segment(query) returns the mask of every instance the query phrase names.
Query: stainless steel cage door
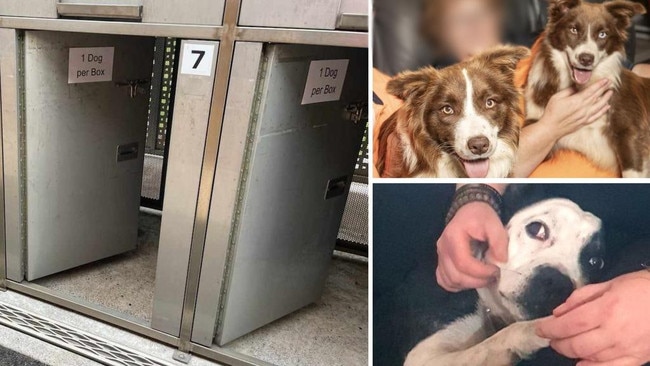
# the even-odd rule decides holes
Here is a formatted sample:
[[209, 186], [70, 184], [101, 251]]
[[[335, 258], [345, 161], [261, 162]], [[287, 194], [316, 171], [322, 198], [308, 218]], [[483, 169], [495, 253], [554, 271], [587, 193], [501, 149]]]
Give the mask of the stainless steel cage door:
[[[26, 31], [24, 45], [25, 90], [24, 145], [24, 193], [26, 205], [25, 239], [27, 264], [26, 277], [31, 280], [134, 249], [137, 243], [137, 232], [149, 91], [148, 87], [133, 88], [127, 84], [140, 79], [144, 86], [152, 75], [153, 38], [32, 31]], [[94, 51], [99, 47], [113, 51], [112, 79], [99, 82], [69, 83], [69, 66], [76, 62], [73, 58], [101, 57]], [[91, 75], [95, 67], [88, 67]], [[109, 72], [111, 67], [107, 65], [105, 71]], [[109, 62], [107, 57], [101, 62]]]

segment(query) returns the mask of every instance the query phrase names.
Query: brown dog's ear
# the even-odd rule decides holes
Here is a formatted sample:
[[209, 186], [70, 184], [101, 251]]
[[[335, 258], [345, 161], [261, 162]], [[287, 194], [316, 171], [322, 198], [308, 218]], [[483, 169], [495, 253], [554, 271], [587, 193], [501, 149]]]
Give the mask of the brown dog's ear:
[[581, 5], [582, 1], [580, 0], [550, 0], [548, 5], [549, 13], [549, 22], [551, 23], [555, 22], [561, 18], [571, 9]]
[[487, 67], [496, 66], [503, 72], [507, 74], [512, 74], [521, 60], [529, 56], [531, 52], [528, 48], [521, 46], [500, 46], [487, 51], [481, 55], [477, 56], [477, 60], [486, 64]]
[[646, 8], [641, 4], [635, 2], [624, 0], [617, 0], [604, 3], [605, 8], [614, 16], [617, 22], [617, 27], [622, 30], [626, 29], [631, 25], [632, 19], [635, 15], [644, 14], [646, 13]]
[[409, 71], [401, 73], [396, 76], [387, 83], [387, 92], [403, 100], [423, 95], [428, 87], [438, 78], [438, 71], [432, 67], [426, 67], [418, 71], [413, 72]]

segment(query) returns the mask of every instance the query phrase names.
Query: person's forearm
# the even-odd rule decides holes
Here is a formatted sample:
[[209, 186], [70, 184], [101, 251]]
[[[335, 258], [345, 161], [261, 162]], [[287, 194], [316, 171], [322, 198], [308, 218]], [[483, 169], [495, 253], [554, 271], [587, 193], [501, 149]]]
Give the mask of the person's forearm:
[[640, 76], [647, 78], [650, 78], [650, 64], [638, 64], [633, 68], [633, 72]]
[[542, 120], [525, 127], [521, 131], [515, 166], [513, 170], [513, 177], [518, 178], [528, 178], [532, 173], [545, 159], [551, 151], [556, 142], [556, 138], [551, 128], [548, 128]]

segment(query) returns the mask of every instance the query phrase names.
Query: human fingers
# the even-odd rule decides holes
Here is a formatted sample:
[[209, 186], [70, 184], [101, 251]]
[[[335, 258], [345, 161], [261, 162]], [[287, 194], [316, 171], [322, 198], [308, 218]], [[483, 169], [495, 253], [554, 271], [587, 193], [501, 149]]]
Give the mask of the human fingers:
[[637, 359], [633, 357], [624, 357], [613, 360], [601, 362], [593, 361], [583, 360], [577, 363], [577, 366], [639, 366], [643, 364], [643, 362], [641, 362]]
[[609, 84], [608, 84], [598, 89], [596, 93], [587, 97], [583, 99], [584, 106], [593, 106], [598, 102], [604, 99], [608, 102], [611, 98], [613, 94], [613, 90], [611, 89]]
[[458, 289], [453, 286], [452, 286], [451, 282], [448, 277], [445, 270], [443, 269], [442, 264], [439, 263], [436, 269], [436, 279], [439, 286], [445, 290], [449, 292], [457, 292], [461, 290], [459, 289]]
[[486, 240], [489, 247], [489, 257], [499, 262], [504, 263], [508, 261], [508, 234], [500, 220], [498, 218], [492, 222], [488, 222], [485, 228]]
[[584, 100], [588, 100], [591, 98], [597, 97], [603, 94], [606, 89], [610, 86], [611, 82], [609, 79], [601, 79], [601, 80], [591, 85], [585, 89], [576, 94], [576, 97], [579, 97]]
[[602, 328], [596, 328], [596, 329], [577, 335], [577, 336], [565, 339], [551, 341], [551, 347], [559, 353], [567, 357], [577, 359], [583, 359], [614, 346], [615, 342], [615, 339], [607, 334]]
[[440, 271], [444, 271], [447, 283], [448, 291], [453, 292], [458, 292], [462, 290], [473, 288], [483, 288], [490, 284], [493, 277], [489, 277], [477, 278], [462, 272], [457, 268], [456, 264], [451, 261], [449, 257], [441, 258], [442, 267]]
[[588, 117], [586, 124], [590, 124], [598, 120], [603, 116], [611, 109], [611, 105], [605, 105]]
[[570, 311], [559, 317], [555, 317], [548, 319], [542, 319], [537, 324], [537, 333], [540, 337], [553, 340], [569, 338], [594, 329], [601, 325], [603, 319], [602, 314], [604, 313], [602, 297], [595, 300], [584, 304]]
[[588, 105], [591, 109], [592, 111], [598, 109], [599, 109], [603, 106], [609, 104], [610, 101], [613, 95], [613, 90], [609, 89], [611, 90], [605, 90], [603, 94], [596, 97], [591, 100], [589, 105]]
[[608, 282], [588, 285], [576, 290], [569, 296], [565, 302], [554, 309], [552, 314], [556, 317], [559, 317], [576, 308], [599, 297], [608, 290], [612, 285]]
[[493, 278], [497, 276], [499, 272], [499, 268], [495, 265], [483, 262], [474, 257], [470, 244], [469, 244], [472, 239], [485, 240], [487, 239], [473, 237], [465, 233], [465, 237], [462, 241], [463, 245], [458, 245], [453, 248], [449, 256], [455, 267], [459, 272], [476, 278]]
[[572, 96], [576, 94], [576, 90], [573, 87], [569, 87], [561, 90], [554, 95], [557, 98], [564, 98]]
[[601, 95], [589, 101], [589, 104], [585, 107], [589, 108], [590, 112], [592, 113], [602, 108], [603, 106], [608, 105], [613, 95], [613, 90], [607, 90]]
[[619, 347], [615, 346], [608, 348], [599, 352], [589, 356], [587, 360], [591, 361], [600, 362], [604, 362], [618, 359], [622, 357], [627, 356]]
[[596, 353], [587, 357], [586, 356], [586, 361], [603, 362], [611, 361], [613, 360], [617, 360], [622, 357], [629, 356], [629, 354], [624, 351], [621, 347], [613, 346]]

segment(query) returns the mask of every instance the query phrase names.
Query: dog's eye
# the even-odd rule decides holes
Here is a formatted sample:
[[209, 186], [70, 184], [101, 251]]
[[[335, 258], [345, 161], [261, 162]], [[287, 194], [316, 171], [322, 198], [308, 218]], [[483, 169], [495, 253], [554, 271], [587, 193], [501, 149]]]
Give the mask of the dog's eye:
[[578, 34], [578, 30], [577, 27], [571, 27], [570, 30], [571, 33], [574, 34]]
[[601, 39], [603, 39], [607, 38], [608, 34], [606, 33], [608, 32], [602, 31], [598, 34], [598, 38]]
[[546, 241], [549, 236], [549, 231], [547, 226], [543, 223], [538, 221], [530, 222], [526, 227], [526, 231], [528, 236], [534, 239], [542, 241]]
[[490, 98], [486, 100], [486, 107], [489, 109], [494, 108], [496, 106], [496, 102], [495, 100]]
[[449, 115], [453, 115], [454, 113], [454, 109], [450, 106], [446, 105], [448, 106], [444, 106], [441, 110], [444, 114]]
[[600, 270], [604, 268], [605, 264], [603, 259], [598, 257], [593, 257], [589, 259], [589, 262], [588, 262], [591, 267], [595, 269]]

